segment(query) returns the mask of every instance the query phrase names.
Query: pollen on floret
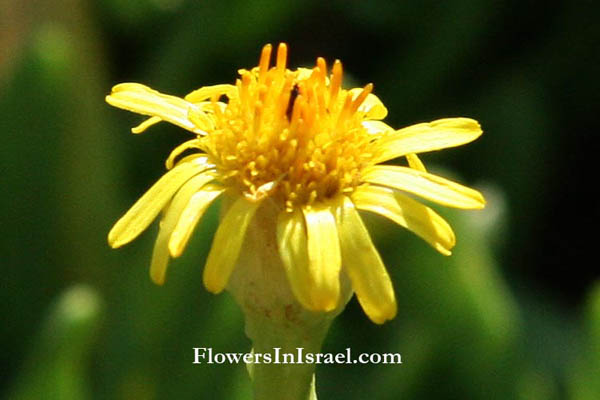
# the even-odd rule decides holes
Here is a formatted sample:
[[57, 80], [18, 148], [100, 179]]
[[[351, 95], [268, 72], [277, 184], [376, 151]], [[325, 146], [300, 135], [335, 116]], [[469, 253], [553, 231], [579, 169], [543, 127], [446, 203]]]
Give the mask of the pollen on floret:
[[230, 181], [249, 199], [259, 199], [269, 196], [276, 198], [288, 209], [298, 205], [310, 206], [313, 202], [323, 200], [342, 192], [348, 192], [360, 182], [360, 170], [370, 163], [369, 149], [372, 145], [372, 139], [361, 124], [364, 114], [358, 110], [372, 90], [373, 85], [369, 84], [355, 97], [341, 86], [343, 73], [342, 64], [337, 60], [333, 65], [331, 74], [327, 76], [327, 66], [324, 58], [318, 58], [314, 68], [291, 71], [286, 68], [287, 46], [281, 43], [277, 50], [275, 66], [270, 66], [272, 47], [268, 44], [262, 50], [258, 66], [250, 70], [241, 69], [236, 85], [238, 95], [230, 98], [224, 110], [215, 110], [215, 128], [211, 134], [200, 138], [202, 145], [215, 161], [219, 170], [230, 177]]

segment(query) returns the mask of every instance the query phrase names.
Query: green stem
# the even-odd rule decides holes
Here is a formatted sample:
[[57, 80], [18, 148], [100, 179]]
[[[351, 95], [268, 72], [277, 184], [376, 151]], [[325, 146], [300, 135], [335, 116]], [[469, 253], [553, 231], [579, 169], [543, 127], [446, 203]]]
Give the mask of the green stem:
[[[285, 353], [293, 353], [297, 362], [298, 347], [305, 354], [319, 352], [333, 318], [341, 312], [352, 293], [346, 278], [342, 277], [342, 294], [340, 304], [336, 310], [329, 312], [314, 312], [304, 309], [297, 301], [291, 290], [285, 271], [277, 249], [275, 226], [279, 209], [269, 202], [260, 207], [246, 233], [246, 239], [237, 265], [228, 284], [228, 288], [244, 312], [246, 335], [251, 339], [255, 356], [254, 361], [260, 353], [260, 361], [249, 366], [253, 384], [254, 400], [316, 400], [314, 389], [314, 377], [315, 365], [307, 363], [283, 363]], [[265, 362], [265, 354], [270, 354], [271, 363]], [[277, 361], [275, 351], [280, 353]]]
[[[270, 354], [273, 363], [258, 363], [250, 365], [255, 400], [271, 399], [294, 400], [304, 400], [317, 399], [314, 390], [314, 380], [315, 364], [310, 363], [299, 363], [305, 361], [298, 359], [298, 347], [304, 353], [308, 352], [317, 353], [320, 349], [321, 341], [317, 340], [319, 335], [314, 335], [308, 340], [297, 339], [292, 341], [290, 337], [264, 335], [264, 328], [263, 335], [253, 342], [255, 355], [260, 354]], [[295, 356], [294, 364], [283, 363], [289, 355]]]

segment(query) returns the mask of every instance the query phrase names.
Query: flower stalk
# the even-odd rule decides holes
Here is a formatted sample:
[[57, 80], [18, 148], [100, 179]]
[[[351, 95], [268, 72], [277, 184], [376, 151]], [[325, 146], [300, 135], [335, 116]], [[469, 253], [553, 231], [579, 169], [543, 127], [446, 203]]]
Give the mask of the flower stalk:
[[[278, 251], [274, 221], [280, 211], [274, 201], [266, 200], [258, 209], [247, 231], [240, 257], [228, 284], [227, 288], [242, 309], [245, 317], [245, 332], [252, 342], [254, 354], [270, 354], [272, 363], [259, 362], [248, 366], [251, 375], [255, 400], [271, 399], [296, 400], [316, 399], [314, 392], [314, 377], [315, 365], [306, 363], [284, 363], [283, 355], [287, 353], [297, 354], [299, 347], [305, 353], [316, 353], [320, 351], [322, 343], [333, 319], [341, 312], [352, 295], [351, 287], [346, 277], [342, 279], [342, 300], [336, 309], [329, 312], [316, 312], [307, 310], [296, 299], [288, 280]], [[223, 207], [227, 208], [228, 201], [224, 201]], [[275, 353], [279, 354], [278, 360]]]

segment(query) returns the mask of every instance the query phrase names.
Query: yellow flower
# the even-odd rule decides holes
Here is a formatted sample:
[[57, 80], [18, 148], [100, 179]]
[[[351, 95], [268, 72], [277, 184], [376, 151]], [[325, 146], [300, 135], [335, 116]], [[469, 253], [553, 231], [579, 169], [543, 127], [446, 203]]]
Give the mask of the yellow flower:
[[[116, 85], [106, 99], [108, 104], [151, 117], [131, 130], [138, 134], [155, 123], [166, 121], [192, 132], [195, 137], [175, 148], [166, 161], [167, 173], [154, 184], [113, 227], [108, 238], [110, 245], [116, 248], [134, 239], [163, 211], [151, 266], [151, 277], [156, 283], [163, 284], [169, 257], [179, 257], [206, 208], [217, 198], [225, 194], [232, 200], [217, 229], [204, 271], [204, 284], [209, 291], [217, 293], [224, 289], [240, 254], [246, 231], [259, 207], [276, 207], [278, 218], [272, 221], [282, 262], [295, 297], [307, 310], [328, 311], [335, 309], [340, 301], [340, 274], [346, 274], [366, 314], [377, 324], [396, 316], [396, 302], [390, 278], [357, 210], [377, 213], [414, 232], [443, 254], [448, 256], [456, 241], [453, 231], [446, 221], [431, 209], [412, 198], [417, 196], [446, 206], [467, 209], [483, 208], [485, 201], [479, 192], [427, 172], [416, 154], [465, 144], [477, 138], [482, 132], [477, 121], [466, 118], [446, 118], [397, 130], [380, 121], [388, 114], [383, 104], [372, 92], [373, 85], [348, 90], [342, 89], [342, 64], [336, 60], [329, 75], [324, 58], [318, 58], [314, 69], [286, 69], [287, 46], [279, 44], [275, 66], [270, 67], [271, 45], [263, 47], [258, 67], [248, 70], [242, 69], [235, 85], [218, 85], [200, 88], [181, 98], [162, 94], [141, 84], [127, 83]], [[407, 158], [407, 166], [378, 164], [400, 157]]]

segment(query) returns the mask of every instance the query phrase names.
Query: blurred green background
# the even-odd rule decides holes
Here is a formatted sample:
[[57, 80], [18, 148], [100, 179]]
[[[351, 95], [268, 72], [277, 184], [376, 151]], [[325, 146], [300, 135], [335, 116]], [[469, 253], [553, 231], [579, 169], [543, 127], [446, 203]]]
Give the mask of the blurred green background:
[[201, 273], [216, 221], [215, 209], [201, 225], [185, 255], [172, 262], [165, 287], [153, 286], [147, 274], [156, 225], [133, 243], [117, 251], [109, 249], [105, 236], [112, 225], [164, 171], [163, 161], [174, 146], [189, 138], [189, 133], [164, 123], [137, 137], [128, 132], [142, 117], [109, 107], [103, 100], [114, 83], [137, 81], [167, 93], [181, 95], [203, 85], [234, 82], [238, 68], [255, 66], [263, 43], [288, 42], [291, 66], [311, 66], [317, 56], [344, 61], [347, 87], [374, 82], [375, 92], [391, 111], [386, 121], [396, 127], [454, 115], [479, 119], [486, 133], [471, 145], [422, 157], [429, 167], [484, 191], [489, 205], [483, 212], [460, 212], [436, 207], [454, 226], [459, 240], [452, 257], [442, 257], [413, 235], [378, 217], [366, 220], [391, 274], [399, 301], [399, 316], [381, 327], [370, 323], [354, 299], [333, 325], [323, 351], [401, 352], [403, 365], [321, 365], [316, 369], [319, 399], [600, 399], [600, 288], [597, 264], [588, 254], [597, 244], [595, 227], [599, 213], [590, 173], [598, 168], [589, 153], [597, 130], [600, 26], [597, 2], [585, 1], [566, 2], [458, 0], [436, 1], [347, 1], [40, 0], [3, 0], [0, 4], [0, 48], [1, 216], [2, 238], [0, 395], [8, 399], [250, 399], [250, 383], [243, 365], [192, 365], [193, 347], [210, 347], [219, 352], [248, 352], [241, 313], [228, 294], [211, 295], [203, 288]]

